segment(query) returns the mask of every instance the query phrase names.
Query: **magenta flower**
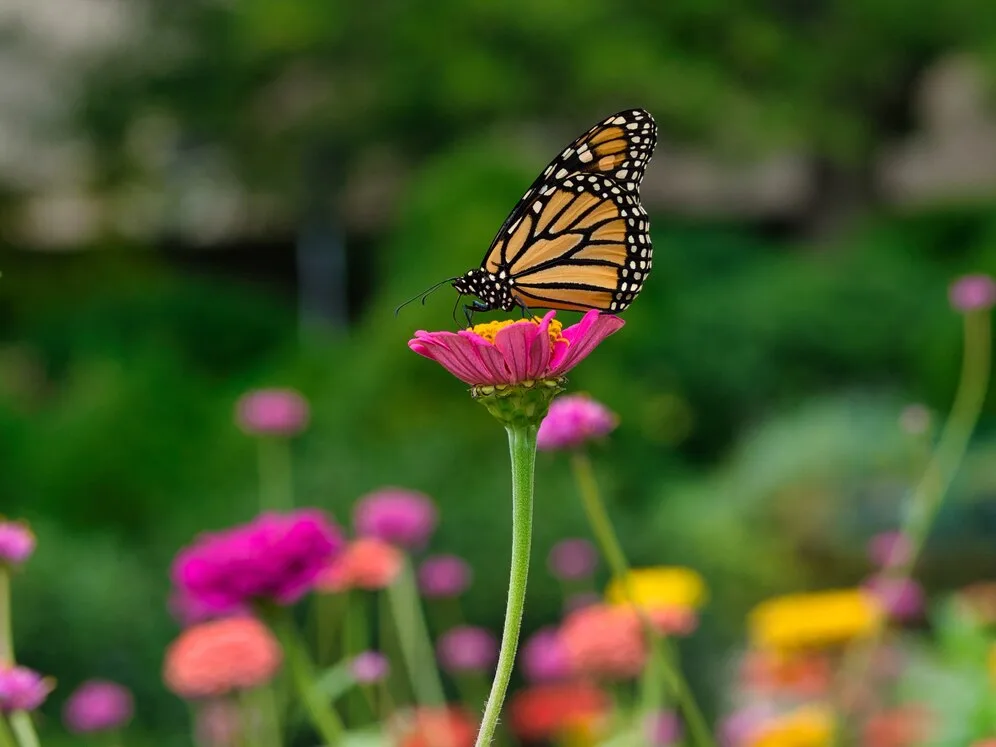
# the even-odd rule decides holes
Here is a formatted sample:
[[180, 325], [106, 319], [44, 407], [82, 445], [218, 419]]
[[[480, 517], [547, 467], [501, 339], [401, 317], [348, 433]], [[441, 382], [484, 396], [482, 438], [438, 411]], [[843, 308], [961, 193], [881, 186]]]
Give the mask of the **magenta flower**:
[[952, 283], [949, 289], [949, 300], [952, 307], [956, 310], [964, 312], [991, 309], [996, 302], [996, 284], [990, 276], [983, 274], [964, 275]]
[[618, 417], [599, 402], [584, 395], [564, 395], [554, 400], [540, 426], [537, 438], [537, 447], [542, 450], [552, 450], [576, 448], [591, 440], [603, 437], [612, 431], [618, 424]]
[[682, 735], [682, 728], [680, 718], [673, 711], [660, 711], [648, 715], [644, 723], [646, 739], [651, 747], [667, 747], [679, 741]]
[[520, 660], [524, 677], [532, 683], [541, 683], [568, 679], [573, 673], [569, 654], [563, 645], [556, 629], [551, 626], [538, 630], [523, 646], [520, 653]]
[[35, 537], [26, 523], [0, 518], [0, 564], [5, 564], [11, 566], [17, 566], [23, 564], [33, 553], [36, 543]]
[[590, 541], [580, 538], [563, 539], [551, 548], [548, 557], [548, 568], [553, 576], [562, 580], [581, 580], [589, 578], [593, 573], [597, 565], [598, 555], [597, 551]]
[[437, 521], [436, 507], [429, 497], [419, 492], [398, 488], [388, 487], [368, 494], [359, 499], [354, 510], [353, 521], [357, 535], [374, 537], [406, 549], [420, 549], [425, 545], [435, 528]]
[[904, 565], [911, 559], [912, 549], [909, 539], [900, 531], [889, 531], [874, 535], [868, 543], [868, 555], [874, 565], [880, 568], [886, 568]]
[[0, 712], [8, 713], [14, 711], [32, 711], [38, 708], [45, 700], [54, 687], [54, 683], [51, 679], [43, 677], [33, 670], [20, 666], [13, 666], [0, 669]]
[[490, 631], [479, 627], [466, 625], [456, 627], [441, 635], [437, 644], [437, 657], [442, 668], [450, 673], [481, 672], [489, 669], [497, 662], [498, 648], [497, 641]]
[[283, 604], [294, 603], [311, 589], [313, 582], [342, 549], [344, 544], [341, 532], [320, 510], [304, 509], [284, 514], [264, 513], [251, 522], [223, 532], [201, 535], [192, 545], [178, 552], [172, 567], [172, 578], [180, 593], [192, 602], [219, 615], [235, 612], [258, 600], [268, 600]]
[[625, 324], [619, 317], [592, 310], [585, 314], [580, 322], [565, 329], [554, 319], [555, 311], [548, 312], [541, 321], [525, 320], [488, 322], [456, 333], [446, 331], [432, 332], [418, 331], [408, 345], [414, 352], [437, 362], [462, 381], [473, 386], [502, 386], [562, 377], [595, 349], [597, 345]]
[[132, 695], [128, 689], [116, 683], [102, 680], [90, 680], [81, 685], [70, 697], [63, 708], [63, 720], [68, 730], [74, 733], [87, 733], [113, 730], [125, 726], [132, 718], [134, 707]]
[[472, 570], [466, 561], [456, 555], [440, 554], [428, 557], [421, 563], [417, 574], [419, 587], [424, 597], [431, 598], [445, 598], [459, 596], [469, 587], [472, 579]]
[[892, 619], [905, 622], [917, 619], [923, 611], [925, 600], [925, 595], [923, 589], [913, 578], [889, 578], [885, 576], [872, 576], [862, 586], [877, 598], [882, 607]]
[[307, 425], [309, 418], [309, 407], [305, 398], [293, 389], [259, 389], [248, 393], [239, 400], [236, 407], [236, 420], [241, 429], [250, 435], [292, 436], [302, 432]]
[[365, 651], [354, 657], [350, 663], [350, 671], [354, 679], [361, 684], [373, 684], [381, 681], [388, 676], [390, 669], [389, 660], [382, 654], [375, 651]]

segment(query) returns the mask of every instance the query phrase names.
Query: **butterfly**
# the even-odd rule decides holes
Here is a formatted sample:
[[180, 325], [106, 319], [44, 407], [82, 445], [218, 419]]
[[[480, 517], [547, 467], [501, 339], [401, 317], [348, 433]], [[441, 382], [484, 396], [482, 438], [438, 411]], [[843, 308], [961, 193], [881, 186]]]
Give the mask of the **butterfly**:
[[604, 119], [568, 145], [539, 175], [501, 226], [479, 267], [448, 280], [459, 294], [477, 297], [473, 303], [464, 307], [469, 322], [474, 311], [528, 309], [599, 310], [610, 313], [624, 312], [637, 296], [652, 268], [652, 251], [648, 217], [640, 201], [639, 188], [657, 142], [657, 127], [649, 111], [630, 108]]

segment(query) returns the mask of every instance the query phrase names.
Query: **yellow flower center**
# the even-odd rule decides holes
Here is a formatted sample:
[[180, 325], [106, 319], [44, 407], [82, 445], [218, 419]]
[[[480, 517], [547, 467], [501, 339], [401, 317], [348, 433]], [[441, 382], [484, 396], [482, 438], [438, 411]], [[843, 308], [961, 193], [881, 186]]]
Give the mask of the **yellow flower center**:
[[[492, 321], [475, 325], [468, 329], [490, 342], [494, 344], [498, 332], [502, 329], [513, 324], [529, 323], [538, 324], [543, 320], [538, 317], [534, 317], [530, 319], [520, 320], [506, 320]], [[554, 319], [548, 324], [548, 332], [552, 344], [560, 341], [568, 342], [562, 335], [562, 323]]]

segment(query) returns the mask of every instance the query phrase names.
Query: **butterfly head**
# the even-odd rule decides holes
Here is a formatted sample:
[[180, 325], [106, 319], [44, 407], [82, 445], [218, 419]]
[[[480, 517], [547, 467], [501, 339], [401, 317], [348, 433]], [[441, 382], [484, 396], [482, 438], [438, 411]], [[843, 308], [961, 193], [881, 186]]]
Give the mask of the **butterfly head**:
[[478, 310], [487, 310], [500, 309], [504, 311], [510, 311], [518, 305], [510, 291], [510, 281], [495, 274], [481, 268], [470, 270], [453, 282], [453, 286], [459, 293], [476, 297], [482, 302], [474, 307]]

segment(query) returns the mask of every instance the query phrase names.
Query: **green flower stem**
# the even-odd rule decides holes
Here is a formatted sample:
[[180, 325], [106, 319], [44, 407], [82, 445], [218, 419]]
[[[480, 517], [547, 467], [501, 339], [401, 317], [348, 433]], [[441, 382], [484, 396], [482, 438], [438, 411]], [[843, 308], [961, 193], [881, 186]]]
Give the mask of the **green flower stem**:
[[17, 747], [15, 740], [6, 719], [2, 716], [0, 716], [0, 747]]
[[402, 654], [416, 700], [422, 705], [441, 706], [445, 705], [445, 696], [434, 658], [434, 651], [410, 562], [406, 559], [397, 580], [387, 588], [387, 592]]
[[40, 747], [38, 738], [30, 714], [24, 711], [16, 711], [10, 714], [10, 721], [13, 731], [17, 738], [18, 744], [22, 747]]
[[258, 454], [260, 489], [260, 508], [265, 511], [288, 511], [294, 508], [292, 466], [290, 444], [287, 438], [263, 436], [258, 439]]
[[509, 423], [506, 427], [509, 439], [512, 477], [512, 545], [510, 579], [505, 619], [497, 668], [476, 742], [476, 747], [487, 747], [492, 743], [515, 661], [524, 607], [530, 559], [537, 425], [522, 423]]
[[14, 653], [12, 631], [11, 599], [10, 590], [10, 570], [4, 565], [0, 563], [0, 665], [14, 664]]
[[268, 617], [275, 632], [283, 647], [286, 664], [295, 688], [302, 700], [310, 720], [326, 746], [333, 747], [341, 743], [344, 729], [338, 715], [329, 705], [315, 686], [315, 676], [314, 667], [287, 611], [282, 609], [271, 610]]
[[694, 698], [688, 685], [676, 665], [677, 655], [669, 639], [657, 632], [635, 601], [629, 582], [630, 567], [604, 505], [590, 459], [584, 451], [577, 450], [572, 453], [572, 468], [590, 527], [614, 577], [623, 584], [625, 593], [639, 614], [650, 645], [650, 659], [644, 681], [643, 706], [649, 709], [659, 708], [663, 698], [655, 683], [662, 677], [672, 690], [686, 720], [694, 742], [702, 747], [711, 747], [715, 744], [706, 721]]

